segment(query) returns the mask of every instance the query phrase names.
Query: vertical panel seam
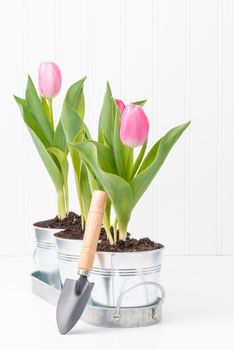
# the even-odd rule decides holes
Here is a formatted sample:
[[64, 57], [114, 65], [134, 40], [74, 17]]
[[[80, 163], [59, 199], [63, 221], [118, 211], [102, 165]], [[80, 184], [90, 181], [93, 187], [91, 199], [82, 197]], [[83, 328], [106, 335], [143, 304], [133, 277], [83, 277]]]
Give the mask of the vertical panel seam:
[[[59, 28], [59, 0], [54, 0], [54, 44], [54, 59], [57, 64], [58, 56], [58, 46]], [[56, 116], [58, 115], [59, 107], [59, 99], [57, 99], [53, 102], [54, 116]], [[60, 67], [59, 61], [58, 64]]]
[[119, 17], [120, 33], [119, 31], [120, 39], [120, 48], [119, 55], [120, 53], [119, 60], [119, 72], [120, 70], [119, 85], [120, 97], [122, 100], [122, 0], [119, 0]]
[[[25, 129], [23, 124], [22, 126], [23, 142], [22, 149], [23, 147], [23, 151], [22, 153], [23, 157], [22, 166], [23, 166], [22, 173], [23, 178], [22, 181], [23, 194], [24, 210], [24, 218], [23, 222], [24, 228], [24, 255], [27, 255], [29, 250], [29, 236], [27, 220], [28, 204], [27, 188], [26, 183], [27, 183], [26, 178], [26, 170], [25, 172], [26, 165], [26, 161], [25, 148], [26, 150]], [[22, 57], [22, 88], [21, 86], [22, 92], [22, 97], [24, 93], [24, 77], [26, 72], [25, 47], [26, 37], [25, 39], [26, 31], [26, 11], [27, 7], [26, 4], [27, 0], [23, 0], [22, 3]]]
[[[158, 63], [158, 0], [153, 0], [153, 76], [153, 102], [153, 131], [155, 134], [157, 139], [158, 135], [157, 129], [158, 117]], [[155, 212], [153, 225], [154, 233], [153, 238], [155, 242], [159, 239], [158, 232], [158, 194], [157, 181], [154, 186], [154, 197], [153, 195], [154, 202], [153, 200], [154, 212]]]
[[121, 98], [124, 99], [125, 97], [125, 73], [124, 64], [125, 46], [124, 34], [125, 28], [125, 13], [124, 4], [123, 0], [120, 0], [120, 90]]
[[89, 114], [87, 118], [87, 122], [89, 125], [90, 119], [93, 115], [93, 105], [92, 101], [93, 95], [92, 83], [93, 79], [92, 60], [93, 49], [92, 48], [92, 36], [93, 38], [92, 29], [93, 31], [92, 26], [93, 5], [92, 0], [88, 0], [87, 5], [88, 5], [87, 10], [87, 20], [88, 40], [88, 74], [89, 78], [88, 93]]
[[217, 135], [217, 255], [221, 255], [222, 251], [222, 128], [223, 106], [223, 0], [217, 0], [217, 128], [218, 126]]
[[[188, 122], [190, 115], [190, 73], [191, 51], [191, 0], [185, 0], [185, 117]], [[185, 183], [186, 181], [185, 188], [185, 221], [184, 244], [184, 251], [185, 255], [190, 255], [190, 246], [191, 242], [190, 231], [190, 160], [189, 162], [190, 154], [190, 140], [189, 129], [185, 136]]]
[[59, 19], [58, 18], [58, 4], [59, 0], [54, 0], [54, 53], [55, 61], [57, 60], [57, 56], [58, 42], [58, 26], [59, 28], [58, 23]]

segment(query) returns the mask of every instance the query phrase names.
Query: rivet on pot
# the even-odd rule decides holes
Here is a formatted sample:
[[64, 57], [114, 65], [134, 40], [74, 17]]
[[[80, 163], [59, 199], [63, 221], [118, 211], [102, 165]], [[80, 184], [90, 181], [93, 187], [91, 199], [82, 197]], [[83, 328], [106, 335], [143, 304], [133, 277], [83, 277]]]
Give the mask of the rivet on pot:
[[114, 314], [113, 318], [115, 321], [119, 321], [120, 319], [120, 315], [118, 314]]
[[155, 319], [158, 317], [158, 309], [157, 308], [153, 308], [152, 311], [152, 318]]

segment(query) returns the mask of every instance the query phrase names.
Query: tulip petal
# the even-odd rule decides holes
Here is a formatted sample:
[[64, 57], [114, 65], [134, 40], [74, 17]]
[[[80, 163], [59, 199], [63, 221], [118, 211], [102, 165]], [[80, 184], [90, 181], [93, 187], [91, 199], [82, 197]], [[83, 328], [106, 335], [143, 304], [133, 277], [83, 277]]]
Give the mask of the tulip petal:
[[115, 99], [115, 101], [118, 107], [121, 114], [122, 114], [126, 106], [125, 105], [123, 101], [119, 99]]
[[61, 72], [59, 68], [56, 63], [52, 62], [42, 62], [39, 67], [38, 75], [39, 91], [41, 95], [48, 99], [51, 99], [55, 97], [59, 92], [61, 88], [62, 81], [62, 77]]
[[120, 138], [123, 144], [127, 145], [132, 148], [134, 148], [144, 144], [148, 138], [149, 124], [148, 119], [144, 112], [143, 108], [138, 105], [129, 104], [125, 109], [122, 115], [120, 130]]

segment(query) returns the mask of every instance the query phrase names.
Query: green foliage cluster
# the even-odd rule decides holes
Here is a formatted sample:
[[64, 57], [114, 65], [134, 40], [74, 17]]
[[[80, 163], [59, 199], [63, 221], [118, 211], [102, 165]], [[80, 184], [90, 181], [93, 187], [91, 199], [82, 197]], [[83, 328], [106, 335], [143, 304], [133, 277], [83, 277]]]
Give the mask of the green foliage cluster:
[[[58, 218], [64, 218], [68, 212], [68, 185], [67, 181], [68, 171], [68, 152], [70, 154], [74, 171], [78, 197], [80, 205], [83, 225], [87, 217], [92, 192], [97, 189], [106, 191], [109, 196], [103, 222], [106, 232], [111, 243], [115, 243], [117, 239], [117, 229], [121, 239], [125, 240], [132, 211], [160, 169], [172, 148], [188, 126], [190, 122], [178, 126], [172, 129], [157, 141], [147, 152], [147, 141], [141, 148], [137, 156], [134, 156], [134, 150], [121, 142], [119, 133], [121, 120], [120, 112], [113, 96], [108, 82], [107, 84], [99, 121], [97, 141], [93, 140], [84, 121], [85, 109], [85, 102], [83, 90], [85, 78], [81, 79], [70, 87], [64, 100], [61, 115], [57, 126], [54, 130], [52, 109], [45, 99], [38, 96], [32, 81], [29, 76], [26, 92], [25, 99], [15, 97], [25, 122], [43, 162], [55, 186], [58, 196]], [[113, 208], [115, 215], [115, 221], [111, 222], [111, 214]], [[132, 102], [143, 106], [146, 101]]]

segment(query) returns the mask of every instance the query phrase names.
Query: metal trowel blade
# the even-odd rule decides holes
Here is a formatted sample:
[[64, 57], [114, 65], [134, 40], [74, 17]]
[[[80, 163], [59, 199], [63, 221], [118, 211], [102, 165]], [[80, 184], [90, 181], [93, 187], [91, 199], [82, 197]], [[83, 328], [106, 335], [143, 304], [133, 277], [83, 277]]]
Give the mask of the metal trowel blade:
[[94, 284], [89, 282], [86, 276], [81, 275], [78, 280], [66, 279], [58, 302], [57, 307], [56, 315], [58, 328], [61, 334], [65, 334], [71, 330], [75, 325], [80, 318], [87, 304], [91, 294]]

